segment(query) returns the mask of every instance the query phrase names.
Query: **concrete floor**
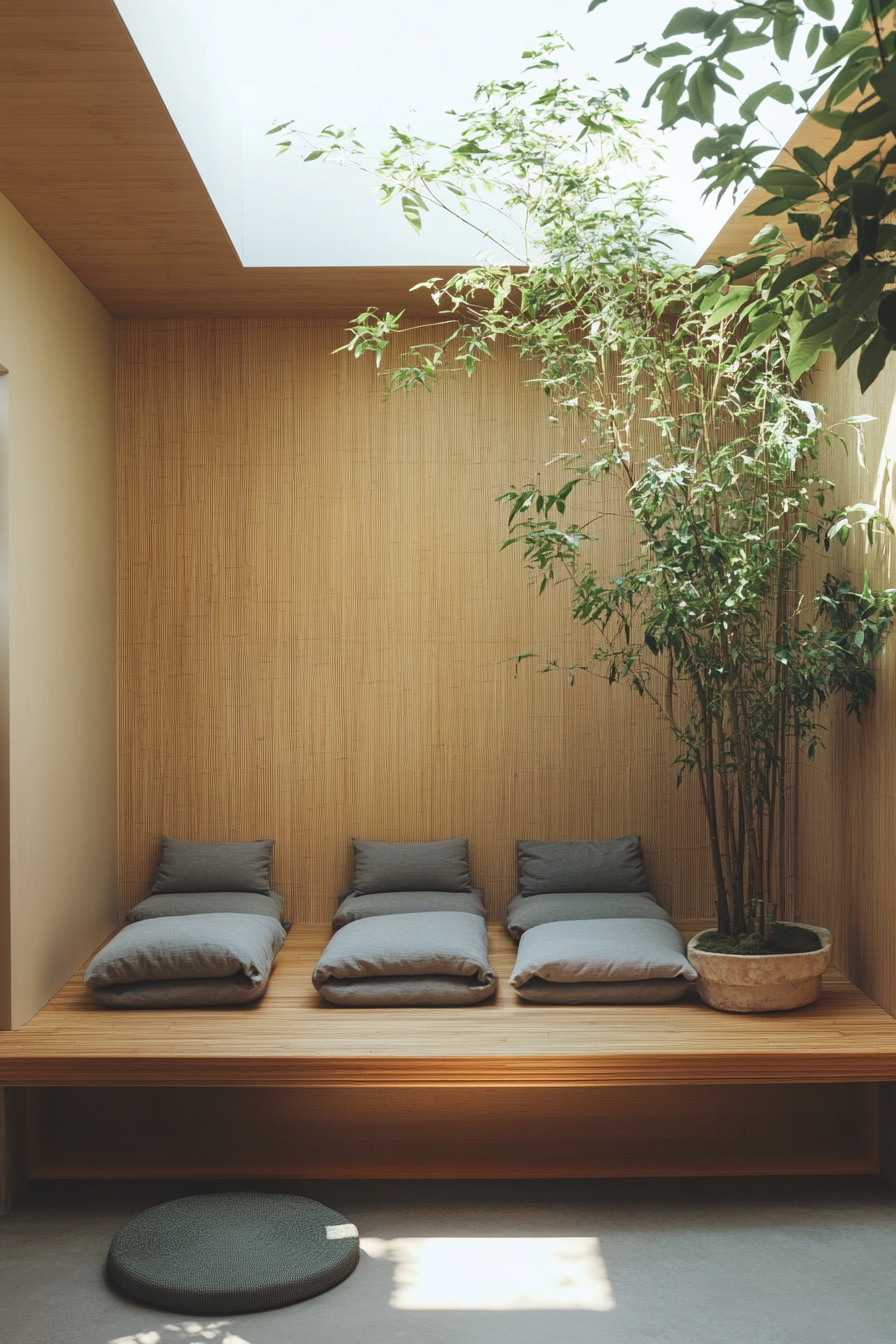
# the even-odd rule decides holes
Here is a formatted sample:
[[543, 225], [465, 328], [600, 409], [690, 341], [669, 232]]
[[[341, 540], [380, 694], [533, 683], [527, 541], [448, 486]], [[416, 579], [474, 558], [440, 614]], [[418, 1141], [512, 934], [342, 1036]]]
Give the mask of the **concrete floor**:
[[[849, 1338], [865, 1344], [894, 1344], [896, 1326], [896, 1199], [875, 1179], [715, 1180], [717, 1181], [351, 1182], [256, 1183], [254, 1188], [281, 1189], [316, 1197], [354, 1221], [379, 1256], [365, 1252], [355, 1273], [332, 1292], [290, 1308], [223, 1321], [188, 1321], [124, 1299], [104, 1280], [104, 1259], [111, 1236], [123, 1221], [145, 1206], [208, 1187], [170, 1182], [35, 1183], [0, 1223], [0, 1344], [106, 1344], [121, 1339], [146, 1344], [205, 1339], [232, 1344], [297, 1344], [318, 1339], [331, 1344], [628, 1344], [841, 1344]], [[381, 1255], [384, 1240], [436, 1238], [597, 1238], [606, 1277], [600, 1309], [469, 1309], [470, 1281], [447, 1284], [452, 1306], [436, 1309], [394, 1306], [396, 1265]], [[473, 1255], [489, 1257], [496, 1242], [479, 1241]], [[503, 1272], [493, 1266], [486, 1276], [493, 1285]], [[444, 1248], [430, 1248], [438, 1263]]]

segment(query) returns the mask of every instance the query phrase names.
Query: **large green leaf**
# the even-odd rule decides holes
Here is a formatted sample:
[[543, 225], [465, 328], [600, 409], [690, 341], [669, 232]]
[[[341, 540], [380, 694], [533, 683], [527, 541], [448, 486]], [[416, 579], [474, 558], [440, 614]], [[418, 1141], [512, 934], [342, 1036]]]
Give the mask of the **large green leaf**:
[[758, 181], [758, 185], [769, 191], [787, 196], [791, 200], [801, 201], [818, 193], [819, 187], [817, 180], [809, 174], [797, 169], [785, 168], [773, 168], [762, 174]]
[[829, 165], [827, 159], [811, 146], [798, 146], [793, 149], [793, 156], [802, 169], [817, 178], [823, 177], [827, 172]]
[[830, 345], [832, 332], [839, 320], [839, 314], [834, 310], [822, 314], [805, 325], [791, 343], [787, 356], [788, 371], [792, 379], [796, 382], [815, 364], [821, 351]]
[[779, 81], [773, 81], [756, 90], [744, 100], [739, 109], [741, 116], [746, 120], [752, 119], [759, 107], [768, 97], [784, 104], [789, 104], [793, 102], [794, 95], [792, 87]]
[[801, 279], [816, 272], [831, 263], [825, 256], [807, 258], [784, 268], [776, 277], [769, 290], [769, 298], [773, 298]]
[[831, 343], [835, 352], [837, 368], [841, 367], [852, 355], [874, 335], [876, 328], [872, 323], [863, 321], [839, 322], [832, 334]]
[[819, 72], [832, 66], [838, 64], [860, 48], [869, 44], [873, 39], [873, 35], [869, 30], [859, 29], [842, 33], [835, 43], [822, 53], [815, 65], [814, 71]]
[[749, 213], [752, 216], [773, 216], [781, 214], [790, 209], [791, 202], [788, 198], [776, 195], [771, 197]]
[[662, 36], [666, 38], [687, 33], [703, 33], [708, 29], [717, 16], [713, 11], [705, 10], [695, 7], [687, 7], [678, 11], [663, 31]]
[[858, 365], [858, 377], [860, 386], [863, 392], [874, 382], [882, 370], [893, 348], [889, 339], [883, 331], [879, 330], [874, 338], [865, 348], [860, 357]]
[[890, 266], [873, 266], [865, 269], [841, 286], [837, 296], [837, 303], [841, 313], [842, 320], [846, 322], [862, 317], [877, 303], [887, 284], [892, 282], [894, 269]]
[[715, 325], [730, 316], [742, 307], [753, 294], [753, 287], [732, 285], [728, 289], [727, 294], [723, 294], [711, 310], [709, 317], [709, 325]]

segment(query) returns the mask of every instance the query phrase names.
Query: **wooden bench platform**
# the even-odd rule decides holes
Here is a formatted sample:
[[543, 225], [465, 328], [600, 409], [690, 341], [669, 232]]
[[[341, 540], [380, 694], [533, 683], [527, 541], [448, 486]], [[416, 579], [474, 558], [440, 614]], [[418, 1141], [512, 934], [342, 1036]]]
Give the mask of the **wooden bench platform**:
[[292, 929], [276, 963], [267, 994], [257, 1005], [241, 1009], [113, 1011], [95, 1004], [78, 973], [24, 1028], [0, 1035], [0, 1084], [40, 1086], [415, 1087], [545, 1087], [866, 1082], [896, 1080], [896, 1022], [838, 972], [829, 972], [819, 1003], [793, 1013], [739, 1016], [710, 1010], [692, 996], [671, 1005], [631, 1007], [541, 1007], [520, 1001], [507, 984], [515, 948], [501, 927], [490, 928], [492, 959], [501, 981], [496, 997], [483, 1005], [458, 1009], [344, 1009], [325, 1005], [310, 986], [310, 972], [330, 932], [326, 926], [298, 925]]
[[520, 1001], [507, 984], [516, 949], [499, 926], [490, 930], [492, 960], [501, 980], [496, 997], [483, 1005], [458, 1009], [349, 1010], [323, 1004], [310, 985], [310, 971], [329, 934], [328, 926], [294, 926], [276, 964], [265, 998], [242, 1009], [115, 1011], [97, 1006], [78, 975], [24, 1028], [0, 1035], [0, 1083], [19, 1088], [27, 1114], [28, 1168], [37, 1177], [442, 1178], [871, 1173], [878, 1170], [879, 1082], [896, 1079], [896, 1023], [837, 971], [828, 974], [819, 1003], [794, 1013], [742, 1016], [715, 1012], [693, 997], [658, 1007], [541, 1007]]

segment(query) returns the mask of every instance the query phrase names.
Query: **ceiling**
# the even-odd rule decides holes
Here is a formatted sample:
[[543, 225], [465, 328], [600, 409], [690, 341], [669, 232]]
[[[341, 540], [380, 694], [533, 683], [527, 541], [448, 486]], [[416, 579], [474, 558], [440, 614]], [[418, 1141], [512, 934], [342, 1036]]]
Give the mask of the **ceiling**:
[[[160, 95], [112, 0], [0, 0], [0, 190], [110, 312], [116, 316], [250, 315], [349, 316], [368, 306], [403, 308], [410, 313], [429, 315], [433, 310], [428, 294], [408, 294], [410, 287], [432, 274], [434, 263], [412, 265], [244, 266]], [[705, 256], [740, 250], [756, 229], [756, 221], [743, 219], [749, 200], [724, 227]]]
[[112, 0], [0, 0], [0, 189], [55, 252], [113, 315], [349, 315], [368, 305], [396, 305], [427, 314], [433, 309], [428, 296], [407, 294], [409, 287], [431, 274], [431, 267], [244, 267]]

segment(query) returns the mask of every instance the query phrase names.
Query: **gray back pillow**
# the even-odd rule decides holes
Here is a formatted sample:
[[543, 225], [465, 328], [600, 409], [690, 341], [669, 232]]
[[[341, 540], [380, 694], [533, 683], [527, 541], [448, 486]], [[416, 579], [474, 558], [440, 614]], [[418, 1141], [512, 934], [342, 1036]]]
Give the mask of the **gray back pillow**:
[[163, 837], [161, 853], [154, 882], [149, 894], [204, 892], [245, 892], [268, 893], [271, 855], [274, 840], [240, 843], [195, 842]]
[[577, 892], [606, 893], [647, 892], [649, 888], [639, 837], [634, 834], [617, 839], [600, 841], [562, 842], [517, 841], [518, 892], [521, 896]]
[[354, 876], [351, 891], [356, 895], [403, 891], [470, 892], [471, 888], [468, 860], [468, 840], [464, 837], [444, 841], [423, 843], [393, 843], [354, 839]]

